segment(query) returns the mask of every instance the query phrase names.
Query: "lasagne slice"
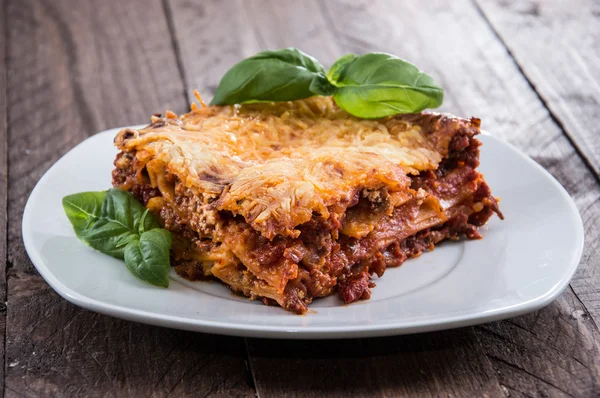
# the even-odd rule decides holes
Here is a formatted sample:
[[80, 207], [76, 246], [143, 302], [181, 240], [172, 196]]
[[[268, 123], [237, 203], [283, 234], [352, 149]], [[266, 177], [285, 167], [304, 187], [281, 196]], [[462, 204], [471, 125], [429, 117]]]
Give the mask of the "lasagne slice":
[[495, 213], [502, 218], [497, 202], [481, 175], [477, 171], [480, 144], [475, 137], [479, 132], [480, 119], [461, 119], [449, 115], [429, 113], [402, 115], [375, 120], [358, 119], [339, 109], [330, 97], [313, 97], [304, 100], [282, 103], [192, 107], [192, 112], [179, 117], [169, 111], [164, 118], [155, 114], [150, 125], [140, 130], [126, 129], [118, 133], [114, 141], [120, 151], [115, 160], [112, 185], [131, 192], [160, 219], [164, 227], [173, 233], [172, 263], [178, 273], [189, 280], [218, 278], [233, 290], [251, 298], [261, 298], [266, 305], [275, 303], [292, 312], [303, 313], [314, 298], [337, 294], [346, 303], [370, 298], [371, 275], [382, 276], [386, 268], [398, 266], [445, 239], [480, 238], [478, 229]]

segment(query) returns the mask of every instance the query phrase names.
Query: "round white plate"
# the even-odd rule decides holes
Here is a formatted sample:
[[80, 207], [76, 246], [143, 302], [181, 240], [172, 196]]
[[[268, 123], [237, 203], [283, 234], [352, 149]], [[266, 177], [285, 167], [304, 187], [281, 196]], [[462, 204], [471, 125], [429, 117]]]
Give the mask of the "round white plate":
[[88, 248], [77, 240], [61, 205], [62, 196], [77, 192], [108, 189], [111, 185], [111, 172], [116, 151], [112, 144], [117, 128], [97, 134], [78, 145], [57, 162], [40, 180], [28, 200], [23, 217], [23, 239], [31, 260], [45, 280], [63, 297], [76, 305], [105, 314], [143, 323], [211, 333], [268, 338], [340, 338], [378, 336], [446, 329], [506, 318], [538, 309], [548, 304], [563, 291], [576, 269], [583, 250], [583, 225], [577, 209], [568, 194], [553, 177], [533, 161], [511, 146], [488, 134], [482, 134], [481, 169], [495, 196], [500, 197], [505, 220], [494, 217], [483, 230], [484, 240], [443, 243], [432, 252], [408, 261], [399, 268], [388, 269], [372, 291], [371, 299], [345, 305], [335, 297], [315, 300], [306, 316], [297, 316], [275, 307], [232, 295], [226, 287], [216, 282], [187, 282], [173, 274], [169, 289], [157, 288], [140, 281], [130, 274], [122, 262]]

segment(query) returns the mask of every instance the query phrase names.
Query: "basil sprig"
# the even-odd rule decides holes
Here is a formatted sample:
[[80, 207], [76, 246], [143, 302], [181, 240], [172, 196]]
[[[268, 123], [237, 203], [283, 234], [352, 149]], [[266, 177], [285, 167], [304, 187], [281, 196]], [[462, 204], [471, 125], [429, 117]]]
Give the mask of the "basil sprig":
[[306, 98], [314, 95], [314, 92], [310, 90], [311, 84], [327, 84], [325, 69], [316, 59], [294, 48], [290, 48], [277, 51], [265, 51], [244, 60], [237, 64], [224, 75], [216, 91], [211, 104], [235, 104], [247, 102], [270, 101], [288, 101]]
[[437, 108], [443, 103], [443, 89], [429, 76], [407, 61], [386, 53], [371, 53], [359, 56], [348, 54], [338, 59], [326, 74], [324, 68], [316, 59], [294, 48], [289, 48], [275, 51], [265, 51], [240, 62], [224, 75], [217, 89], [211, 104], [216, 105], [271, 101], [288, 101], [306, 98], [315, 95], [332, 95], [337, 105], [352, 115], [362, 118], [379, 118], [402, 113], [416, 113], [428, 108]]
[[385, 117], [396, 114], [413, 113], [419, 112], [425, 109], [439, 107], [443, 101], [443, 90], [432, 78], [407, 61], [388, 54], [380, 53], [371, 53], [356, 57], [352, 54], [344, 56], [333, 65], [328, 75], [331, 83], [335, 86], [334, 99], [340, 107], [353, 115], [363, 118]]
[[168, 274], [170, 266], [171, 233], [161, 228], [156, 218], [129, 193], [115, 188], [106, 191], [98, 192], [85, 192], [69, 195], [63, 198], [63, 208], [73, 227], [76, 236], [85, 244], [103, 253], [119, 259], [124, 259], [126, 265], [130, 272], [140, 279], [157, 286], [168, 287], [169, 283]]

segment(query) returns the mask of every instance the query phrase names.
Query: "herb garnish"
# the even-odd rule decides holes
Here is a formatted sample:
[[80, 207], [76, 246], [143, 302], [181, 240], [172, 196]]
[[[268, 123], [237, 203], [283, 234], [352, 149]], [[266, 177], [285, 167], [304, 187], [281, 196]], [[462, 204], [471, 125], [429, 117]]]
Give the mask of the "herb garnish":
[[63, 198], [63, 206], [66, 214], [73, 226], [76, 236], [85, 244], [103, 253], [119, 259], [124, 259], [127, 267], [135, 276], [153, 285], [164, 287], [168, 287], [169, 283], [168, 274], [170, 266], [171, 233], [161, 228], [156, 218], [129, 193], [118, 189], [113, 188], [107, 191], [97, 192], [86, 192], [69, 195]]
[[272, 101], [288, 101], [306, 98], [315, 95], [332, 95], [336, 103], [348, 113], [361, 118], [378, 118], [403, 113], [416, 113], [428, 108], [437, 108], [443, 103], [443, 90], [432, 78], [407, 61], [386, 53], [371, 53], [359, 56], [348, 54], [338, 59], [326, 74], [322, 65], [314, 58], [295, 48], [288, 48], [280, 50], [263, 52], [243, 60], [231, 68], [222, 78], [211, 104], [217, 105]]

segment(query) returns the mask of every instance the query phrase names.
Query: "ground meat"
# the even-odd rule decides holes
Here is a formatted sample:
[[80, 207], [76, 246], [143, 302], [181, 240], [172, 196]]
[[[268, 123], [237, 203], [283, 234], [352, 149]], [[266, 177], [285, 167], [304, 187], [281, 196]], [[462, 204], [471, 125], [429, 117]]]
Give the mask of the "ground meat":
[[199, 280], [209, 280], [214, 278], [205, 276], [203, 264], [199, 263], [200, 262], [194, 260], [181, 258], [177, 258], [172, 255], [171, 258], [171, 264], [173, 264], [177, 274], [187, 279], [192, 281]]
[[127, 184], [128, 178], [132, 176], [132, 163], [134, 158], [132, 154], [124, 152], [117, 153], [117, 155], [113, 163], [115, 167], [112, 172], [112, 178], [114, 186], [124, 186]]
[[399, 242], [393, 242], [381, 253], [383, 262], [383, 264], [379, 263], [375, 264], [376, 265], [369, 268], [372, 269], [374, 273], [381, 277], [386, 268], [397, 267], [401, 265], [408, 257], [407, 253], [403, 250]]
[[188, 225], [187, 220], [181, 218], [179, 214], [173, 208], [166, 206], [161, 208], [159, 215], [163, 228], [180, 235], [185, 238], [190, 239], [196, 239], [200, 238], [198, 232], [194, 230]]
[[437, 177], [440, 178], [446, 175], [450, 171], [466, 166], [476, 169], [479, 165], [479, 148], [481, 144], [477, 139], [473, 138], [472, 133], [466, 133], [454, 136], [449, 145], [449, 155], [439, 165], [435, 172]]
[[474, 225], [470, 224], [467, 216], [463, 214], [447, 222], [440, 227], [432, 228], [421, 231], [400, 241], [393, 242], [383, 251], [369, 257], [370, 262], [366, 268], [363, 261], [360, 271], [350, 268], [348, 276], [342, 275], [338, 284], [338, 296], [347, 303], [360, 299], [366, 299], [370, 297], [370, 292], [368, 283], [372, 274], [376, 274], [381, 277], [387, 267], [397, 267], [409, 258], [418, 257], [425, 251], [433, 250], [435, 244], [447, 239], [457, 239], [463, 234], [472, 239], [481, 238]]
[[285, 292], [285, 301], [283, 307], [287, 310], [293, 312], [297, 314], [302, 314], [306, 312], [308, 308], [308, 303], [309, 305], [313, 298], [307, 297], [303, 287], [291, 281], [286, 287]]
[[367, 268], [358, 273], [350, 275], [341, 280], [338, 285], [338, 296], [346, 303], [350, 303], [360, 299], [370, 299], [370, 276]]

